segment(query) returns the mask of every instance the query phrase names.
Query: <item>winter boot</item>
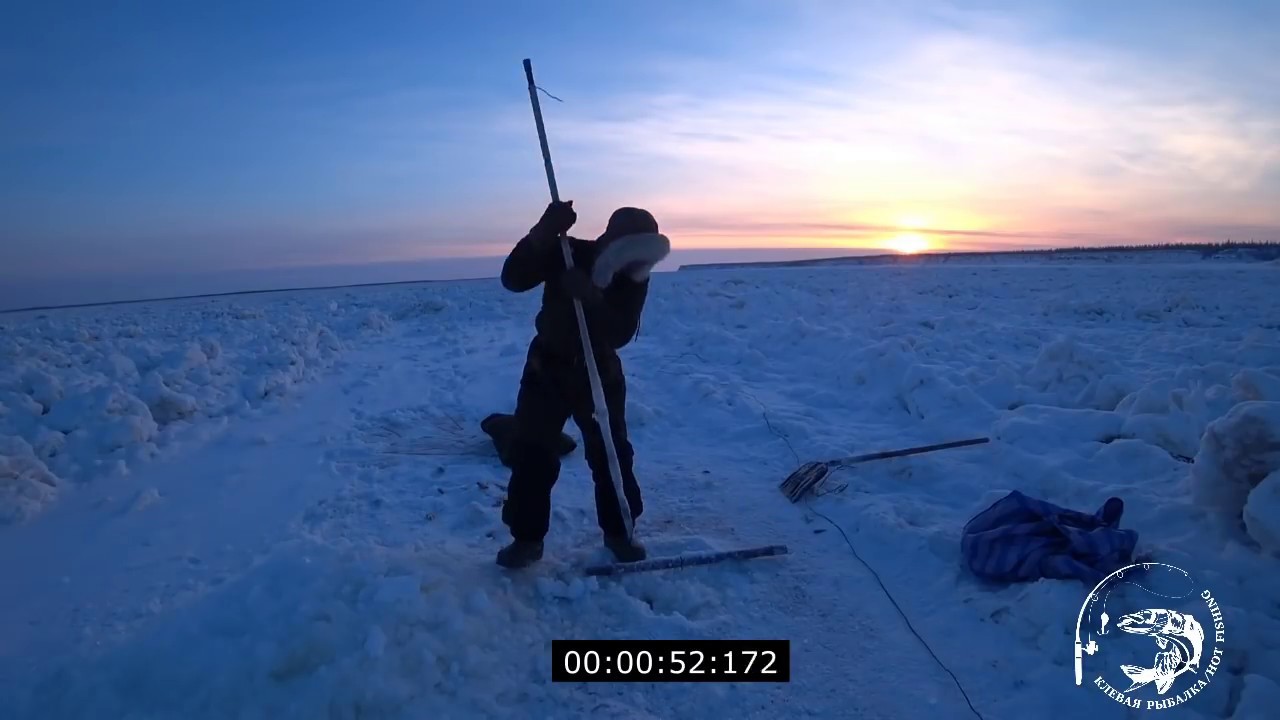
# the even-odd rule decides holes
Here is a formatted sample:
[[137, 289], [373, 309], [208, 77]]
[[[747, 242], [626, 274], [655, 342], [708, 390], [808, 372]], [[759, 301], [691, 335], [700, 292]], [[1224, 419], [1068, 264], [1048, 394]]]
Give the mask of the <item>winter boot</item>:
[[515, 540], [498, 552], [496, 562], [501, 566], [513, 569], [523, 568], [541, 559], [543, 555], [543, 541], [525, 541]]
[[604, 542], [606, 548], [610, 550], [618, 561], [624, 563], [638, 562], [645, 559], [647, 555], [644, 546], [639, 543], [632, 538], [630, 539], [625, 536], [606, 536]]

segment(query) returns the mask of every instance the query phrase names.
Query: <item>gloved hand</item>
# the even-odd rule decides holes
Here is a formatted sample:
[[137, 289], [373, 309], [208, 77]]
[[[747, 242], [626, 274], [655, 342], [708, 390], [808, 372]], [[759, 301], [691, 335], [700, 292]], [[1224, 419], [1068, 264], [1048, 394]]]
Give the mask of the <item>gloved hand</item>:
[[561, 280], [563, 286], [569, 294], [587, 305], [597, 304], [603, 301], [603, 292], [592, 281], [590, 277], [580, 268], [576, 266], [565, 271]]
[[535, 227], [545, 235], [556, 238], [565, 233], [575, 224], [577, 217], [576, 212], [572, 206], [573, 201], [554, 201], [549, 204]]

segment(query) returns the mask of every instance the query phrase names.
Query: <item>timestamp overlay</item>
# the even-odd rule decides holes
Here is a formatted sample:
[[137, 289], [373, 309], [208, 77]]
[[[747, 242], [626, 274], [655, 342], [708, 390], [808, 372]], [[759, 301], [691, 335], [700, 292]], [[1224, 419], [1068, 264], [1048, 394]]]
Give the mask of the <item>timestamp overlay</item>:
[[552, 640], [552, 682], [790, 682], [790, 640]]

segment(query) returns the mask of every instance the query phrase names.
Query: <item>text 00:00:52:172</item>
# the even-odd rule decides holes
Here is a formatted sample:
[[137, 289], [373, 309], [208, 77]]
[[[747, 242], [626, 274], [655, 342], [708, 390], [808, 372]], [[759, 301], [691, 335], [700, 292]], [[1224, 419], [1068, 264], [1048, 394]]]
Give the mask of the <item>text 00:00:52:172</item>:
[[789, 640], [552, 640], [552, 682], [790, 682]]

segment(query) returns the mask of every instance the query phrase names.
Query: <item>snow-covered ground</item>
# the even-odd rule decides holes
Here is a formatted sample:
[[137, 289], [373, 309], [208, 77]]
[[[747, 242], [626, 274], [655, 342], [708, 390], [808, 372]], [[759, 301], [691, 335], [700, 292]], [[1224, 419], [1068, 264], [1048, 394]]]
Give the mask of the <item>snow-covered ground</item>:
[[[0, 315], [0, 680], [0, 716], [19, 718], [785, 718], [972, 718], [961, 694], [820, 512], [836, 522], [985, 718], [1127, 718], [1141, 715], [1072, 680], [1072, 639], [1085, 585], [1057, 579], [999, 587], [976, 581], [959, 563], [960, 530], [969, 518], [1012, 489], [1091, 513], [1112, 495], [1127, 502], [1122, 526], [1139, 531], [1139, 555], [1186, 568], [1218, 598], [1228, 630], [1222, 669], [1201, 695], [1167, 713], [1171, 717], [1273, 718], [1280, 690], [1280, 416], [1280, 268], [1270, 265], [1055, 265], [1049, 266], [945, 266], [723, 271], [656, 275], [639, 340], [623, 352], [630, 382], [628, 412], [647, 509], [637, 528], [654, 554], [786, 543], [789, 556], [600, 580], [583, 578], [580, 567], [600, 558], [590, 482], [580, 451], [564, 465], [546, 560], [533, 570], [506, 574], [491, 562], [506, 535], [498, 514], [507, 475], [477, 427], [485, 414], [511, 409], [538, 294], [505, 294], [495, 281], [313, 291]], [[790, 684], [550, 684], [552, 638], [786, 638], [792, 640]], [[792, 506], [776, 484], [803, 461], [986, 435], [991, 444], [863, 465], [836, 475], [845, 490]]]

